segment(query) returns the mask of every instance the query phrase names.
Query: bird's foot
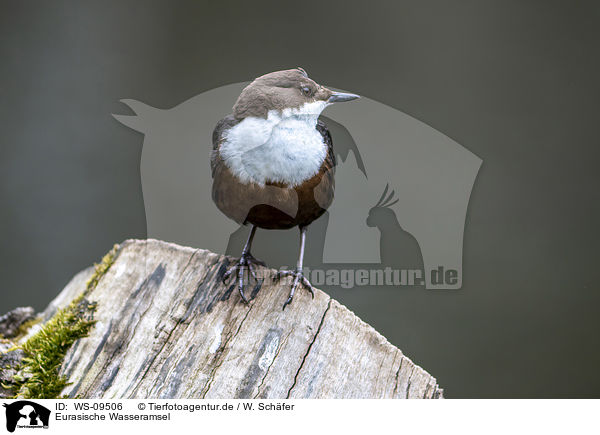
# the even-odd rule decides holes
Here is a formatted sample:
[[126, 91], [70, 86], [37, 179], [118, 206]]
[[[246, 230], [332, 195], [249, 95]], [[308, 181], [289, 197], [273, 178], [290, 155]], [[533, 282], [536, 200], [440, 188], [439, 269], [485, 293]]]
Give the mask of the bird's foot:
[[244, 293], [245, 281], [244, 281], [246, 269], [247, 269], [257, 283], [259, 281], [255, 271], [258, 266], [266, 267], [266, 264], [262, 261], [255, 258], [249, 253], [243, 253], [239, 260], [223, 274], [222, 279], [223, 283], [226, 284], [228, 279], [233, 275], [237, 277], [238, 285], [238, 289], [242, 299], [245, 303], [249, 303]]
[[283, 309], [292, 302], [295, 292], [299, 285], [303, 285], [311, 294], [311, 295], [314, 300], [314, 288], [308, 280], [304, 275], [301, 269], [294, 270], [285, 270], [277, 272], [275, 276], [275, 280], [279, 280], [284, 277], [287, 276], [293, 277], [292, 285], [289, 296], [283, 306]]

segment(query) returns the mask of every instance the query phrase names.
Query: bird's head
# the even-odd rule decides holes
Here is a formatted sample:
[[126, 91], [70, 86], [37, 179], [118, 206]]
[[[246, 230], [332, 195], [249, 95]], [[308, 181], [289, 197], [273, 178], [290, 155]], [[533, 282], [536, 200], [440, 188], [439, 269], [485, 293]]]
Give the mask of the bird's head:
[[333, 91], [317, 83], [308, 77], [306, 71], [299, 67], [294, 69], [273, 72], [259, 77], [243, 89], [233, 108], [233, 115], [238, 119], [253, 117], [267, 118], [271, 111], [275, 111], [284, 116], [288, 113], [290, 114], [318, 116], [327, 105], [337, 102], [351, 101], [360, 97], [358, 95]]

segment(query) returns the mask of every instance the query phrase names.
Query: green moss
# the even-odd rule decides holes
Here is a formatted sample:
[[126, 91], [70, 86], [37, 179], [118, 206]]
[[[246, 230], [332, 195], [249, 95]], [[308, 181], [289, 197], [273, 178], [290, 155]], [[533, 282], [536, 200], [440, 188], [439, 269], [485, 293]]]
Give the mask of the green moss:
[[38, 317], [28, 320], [19, 326], [16, 333], [14, 338], [11, 339], [12, 341], [17, 342], [21, 340], [28, 332], [31, 327], [41, 322], [42, 318], [41, 317]]
[[27, 398], [56, 398], [67, 384], [67, 378], [58, 374], [66, 352], [77, 339], [87, 336], [94, 323], [92, 316], [95, 306], [91, 304], [82, 295], [77, 298], [67, 307], [58, 311], [56, 315], [44, 325], [40, 331], [28, 339], [22, 346], [25, 355], [20, 372], [24, 378], [24, 382], [19, 387], [18, 395]]
[[102, 276], [107, 272], [114, 262], [120, 245], [115, 244], [111, 250], [103, 257], [100, 263], [94, 265], [95, 269], [94, 273], [86, 283], [86, 289], [84, 292], [84, 296], [94, 289], [97, 285]]
[[35, 334], [20, 346], [25, 354], [11, 390], [15, 392], [15, 396], [32, 399], [51, 398], [57, 398], [62, 390], [68, 385], [67, 378], [59, 375], [59, 371], [67, 352], [75, 341], [88, 335], [95, 322], [92, 317], [97, 304], [88, 301], [86, 297], [97, 285], [101, 278], [115, 261], [118, 245], [115, 245], [109, 253], [105, 255], [100, 263], [95, 265], [95, 272], [86, 284], [86, 289], [66, 307], [60, 310]]

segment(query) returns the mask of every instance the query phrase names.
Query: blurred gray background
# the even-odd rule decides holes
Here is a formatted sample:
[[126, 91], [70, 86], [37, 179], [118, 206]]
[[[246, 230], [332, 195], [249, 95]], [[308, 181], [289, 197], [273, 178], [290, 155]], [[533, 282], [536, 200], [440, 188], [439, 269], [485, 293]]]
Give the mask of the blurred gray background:
[[270, 71], [303, 65], [315, 79], [354, 91], [398, 109], [434, 127], [484, 159], [471, 199], [465, 231], [463, 288], [458, 291], [379, 288], [330, 291], [338, 299], [438, 378], [448, 397], [599, 397], [600, 379], [598, 224], [600, 220], [598, 115], [600, 111], [600, 6], [596, 2], [439, 1], [401, 2], [155, 2], [143, 1], [0, 2], [0, 313], [25, 304], [42, 310], [76, 272], [98, 260], [115, 242], [146, 235], [139, 167], [143, 136], [118, 123], [109, 114], [125, 112], [119, 98], [139, 99], [167, 109], [201, 92], [229, 83], [244, 81]]

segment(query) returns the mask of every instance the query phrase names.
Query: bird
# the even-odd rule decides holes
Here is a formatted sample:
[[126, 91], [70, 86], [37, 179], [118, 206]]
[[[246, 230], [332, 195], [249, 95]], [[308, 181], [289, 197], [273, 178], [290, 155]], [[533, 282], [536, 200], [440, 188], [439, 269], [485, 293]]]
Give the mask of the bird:
[[298, 227], [300, 234], [300, 249], [295, 269], [279, 271], [274, 278], [278, 280], [287, 275], [291, 280], [290, 293], [282, 308], [290, 304], [298, 287], [303, 286], [314, 296], [314, 288], [303, 273], [303, 258], [308, 226], [325, 212], [334, 199], [334, 175], [336, 162], [331, 134], [319, 114], [330, 104], [350, 101], [360, 98], [356, 94], [333, 91], [311, 79], [303, 68], [296, 68], [272, 72], [258, 77], [242, 90], [229, 115], [219, 121], [213, 131], [210, 161], [212, 178], [212, 199], [222, 213], [239, 224], [252, 226], [239, 260], [221, 275], [224, 283], [234, 275], [243, 302], [247, 303], [244, 275], [248, 271], [256, 279], [255, 268], [266, 265], [251, 254], [251, 247], [257, 229], [280, 230]]

